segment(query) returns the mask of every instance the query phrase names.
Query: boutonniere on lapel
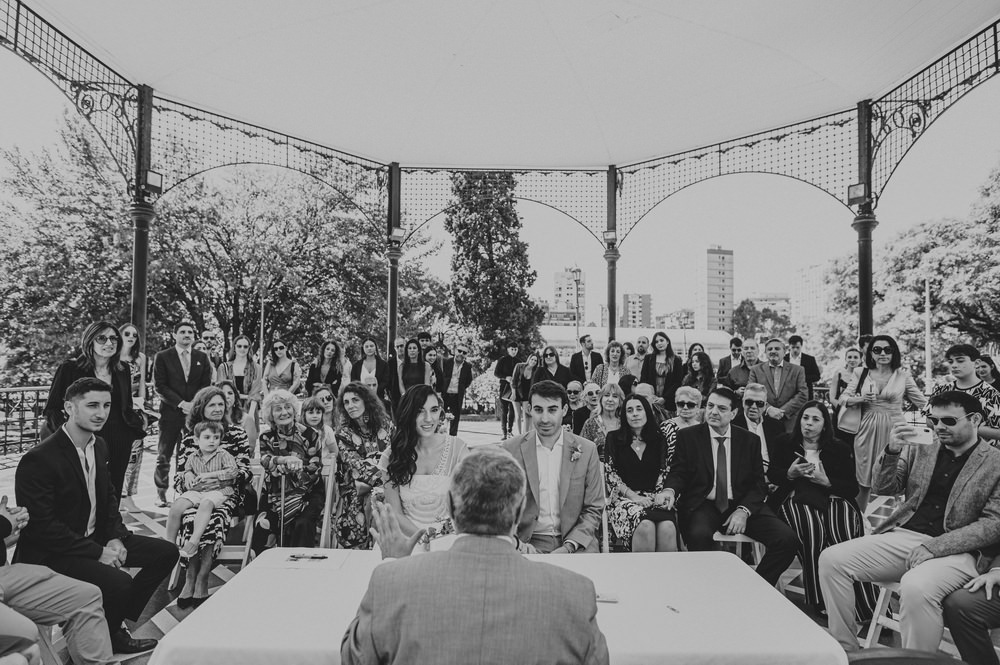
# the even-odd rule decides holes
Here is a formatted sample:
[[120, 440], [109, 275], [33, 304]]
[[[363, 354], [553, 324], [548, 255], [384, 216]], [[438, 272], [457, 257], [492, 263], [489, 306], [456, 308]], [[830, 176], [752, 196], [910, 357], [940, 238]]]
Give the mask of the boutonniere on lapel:
[[575, 445], [572, 449], [570, 460], [571, 462], [575, 462], [579, 460], [582, 454], [582, 450], [579, 445]]

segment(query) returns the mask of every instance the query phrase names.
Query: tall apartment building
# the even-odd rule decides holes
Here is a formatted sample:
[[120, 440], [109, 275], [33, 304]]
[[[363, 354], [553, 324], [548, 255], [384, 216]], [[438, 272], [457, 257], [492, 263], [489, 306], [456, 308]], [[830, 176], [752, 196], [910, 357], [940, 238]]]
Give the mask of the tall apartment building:
[[734, 256], [732, 250], [716, 245], [708, 248], [706, 258], [706, 269], [704, 273], [699, 272], [695, 320], [697, 329], [731, 331], [734, 306]]
[[[571, 268], [567, 268], [554, 274], [554, 297], [551, 310], [554, 313], [571, 313], [575, 316], [577, 304], [577, 285]], [[581, 271], [579, 287], [579, 304], [581, 325], [586, 319], [586, 278], [585, 273]]]
[[621, 321], [622, 327], [629, 328], [647, 328], [651, 327], [651, 294], [627, 293], [623, 295]]
[[821, 318], [828, 308], [828, 291], [825, 281], [828, 268], [827, 264], [817, 264], [800, 269], [792, 286], [790, 316], [792, 324], [798, 326], [810, 323]]

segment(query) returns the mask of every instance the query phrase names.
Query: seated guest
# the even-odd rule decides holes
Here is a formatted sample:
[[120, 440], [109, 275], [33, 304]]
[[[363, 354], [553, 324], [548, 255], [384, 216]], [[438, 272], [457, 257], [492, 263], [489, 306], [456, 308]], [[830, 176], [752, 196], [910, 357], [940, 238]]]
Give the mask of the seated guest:
[[28, 511], [22, 507], [17, 508], [8, 506], [8, 496], [3, 496], [0, 500], [0, 538], [3, 542], [0, 552], [0, 630], [0, 663], [5, 655], [18, 653], [26, 657], [36, 655], [38, 634], [36, 624], [47, 626], [61, 624], [71, 657], [78, 664], [104, 664], [114, 662], [108, 628], [104, 616], [100, 588], [54, 572], [44, 566], [22, 563], [6, 564], [7, 549], [16, 543], [20, 531], [29, 521]]
[[618, 385], [626, 396], [632, 394], [639, 383], [638, 377], [633, 375], [625, 375], [619, 380]]
[[894, 426], [874, 479], [873, 490], [880, 495], [905, 495], [905, 500], [869, 535], [826, 548], [819, 557], [819, 582], [828, 611], [830, 631], [847, 652], [857, 650], [854, 581], [900, 582], [900, 631], [903, 648], [936, 652], [943, 633], [942, 600], [984, 570], [982, 557], [977, 561], [977, 551], [995, 544], [1000, 537], [1000, 451], [986, 443], [976, 431], [983, 420], [982, 404], [975, 397], [956, 390], [931, 396], [928, 423], [934, 425], [935, 441], [928, 445], [911, 444], [909, 440], [918, 430], [902, 422]]
[[664, 552], [677, 550], [677, 535], [674, 511], [663, 508], [666, 495], [663, 491], [663, 485], [669, 468], [672, 451], [657, 426], [651, 407], [643, 396], [633, 395], [626, 398], [623, 408], [625, 426], [609, 435], [607, 449], [606, 477], [610, 495], [609, 526], [616, 540], [635, 552]]
[[295, 421], [296, 397], [288, 391], [279, 389], [271, 392], [265, 397], [262, 409], [263, 417], [271, 428], [260, 435], [260, 462], [265, 474], [266, 504], [261, 506], [255, 523], [251, 547], [256, 555], [266, 548], [269, 536], [273, 535], [280, 546], [297, 547], [315, 547], [317, 527], [325, 498], [324, 486], [322, 480], [322, 451], [319, 438], [315, 431]]
[[582, 396], [583, 390], [583, 383], [573, 380], [566, 385], [566, 389], [569, 400], [568, 410], [563, 422], [563, 425], [570, 431], [572, 431], [573, 419], [574, 415], [578, 409], [585, 408], [585, 403]]
[[535, 431], [505, 441], [502, 446], [511, 453], [525, 471], [529, 486], [525, 507], [518, 526], [517, 538], [544, 553], [569, 553], [598, 550], [596, 535], [605, 503], [603, 482], [596, 446], [591, 442], [563, 430], [561, 423], [568, 410], [569, 399], [564, 388], [553, 381], [541, 381], [532, 385], [529, 396]]
[[672, 451], [676, 444], [677, 432], [681, 429], [697, 425], [702, 422], [702, 396], [698, 390], [689, 386], [681, 386], [675, 396], [675, 402], [677, 409], [677, 416], [670, 418], [661, 421], [659, 428], [667, 442], [668, 447]]
[[987, 571], [969, 581], [964, 587], [953, 592], [944, 599], [943, 606], [944, 625], [950, 630], [953, 641], [963, 661], [971, 665], [996, 665], [1000, 663], [989, 631], [1000, 626], [1000, 556], [996, 556], [989, 562]]
[[676, 501], [681, 532], [690, 552], [716, 549], [713, 534], [720, 529], [729, 534], [744, 534], [764, 544], [767, 551], [755, 570], [770, 584], [776, 584], [795, 556], [799, 544], [794, 532], [764, 504], [767, 493], [762, 466], [759, 438], [745, 430], [730, 426], [740, 404], [736, 394], [728, 388], [718, 387], [708, 397], [704, 424], [679, 430], [671, 468], [665, 483], [665, 508], [672, 509]]
[[582, 437], [595, 443], [600, 460], [604, 461], [606, 435], [617, 430], [621, 427], [620, 414], [620, 408], [625, 398], [620, 387], [616, 384], [609, 383], [602, 388], [599, 394], [599, 409], [585, 424], [581, 433]]
[[[133, 534], [124, 527], [118, 509], [117, 491], [109, 478], [107, 449], [103, 440], [94, 435], [103, 428], [111, 407], [111, 386], [95, 377], [75, 380], [66, 390], [63, 406], [68, 418], [56, 432], [24, 455], [18, 465], [15, 477], [16, 502], [28, 510], [30, 520], [19, 537], [16, 561], [44, 565], [59, 573], [94, 585], [101, 589], [104, 611], [113, 650], [118, 653], [136, 653], [154, 648], [156, 640], [134, 639], [122, 621], [126, 618], [136, 621], [154, 592], [179, 559], [175, 544], [160, 539]], [[140, 569], [134, 577], [122, 570], [122, 566]]]
[[573, 411], [572, 418], [572, 429], [573, 433], [579, 435], [582, 431], [584, 425], [591, 416], [598, 412], [600, 406], [599, 402], [600, 386], [593, 382], [587, 382], [583, 388], [581, 405]]
[[[742, 400], [743, 410], [733, 419], [733, 426], [740, 427], [756, 435], [761, 440], [761, 451], [764, 473], [767, 478], [771, 455], [771, 447], [776, 443], [778, 439], [786, 434], [782, 425], [777, 420], [764, 418], [764, 413], [767, 406], [766, 398], [767, 394], [766, 389], [762, 384], [751, 383], [746, 385]], [[777, 509], [776, 505], [771, 507]]]
[[[664, 399], [656, 396], [652, 385], [645, 383], [637, 383], [632, 393], [626, 394], [635, 394], [643, 396], [651, 406], [657, 421], [660, 425], [668, 421], [672, 418], [672, 414], [664, 408]], [[696, 405], [695, 410], [700, 414], [700, 407]], [[697, 389], [689, 388], [689, 391], [693, 391], [697, 393]], [[692, 394], [688, 392], [684, 394]]]
[[428, 533], [427, 541], [452, 533], [453, 528], [448, 515], [447, 496], [453, 469], [467, 453], [467, 448], [462, 439], [438, 431], [438, 426], [444, 413], [444, 404], [439, 396], [430, 386], [420, 385], [412, 388], [403, 395], [397, 415], [397, 428], [381, 458], [380, 467], [385, 474], [384, 493], [386, 503], [393, 507], [403, 533], [409, 536], [422, 529]]
[[691, 357], [688, 366], [688, 371], [682, 381], [682, 386], [688, 386], [696, 388], [705, 398], [714, 388], [717, 384], [714, 370], [712, 366], [710, 358], [707, 353], [700, 351], [695, 351]]
[[[596, 594], [591, 581], [566, 569], [524, 559], [515, 549], [517, 527], [526, 501], [526, 478], [520, 466], [503, 450], [487, 447], [474, 451], [456, 467], [446, 501], [459, 536], [450, 551], [409, 558], [421, 532], [406, 536], [399, 527], [397, 513], [393, 507], [377, 503], [374, 509], [376, 538], [384, 557], [396, 558], [375, 568], [357, 614], [346, 631], [341, 648], [341, 661], [346, 665], [377, 663], [417, 665], [444, 663], [484, 662], [608, 664], [608, 647], [596, 621]], [[462, 593], [442, 594], [442, 589], [462, 589]], [[562, 432], [557, 419], [553, 417], [552, 430]]]
[[[855, 501], [858, 488], [851, 451], [845, 444], [833, 438], [833, 428], [826, 406], [816, 400], [806, 403], [797, 417], [796, 427], [792, 434], [780, 436], [773, 446], [773, 460], [768, 474], [776, 488], [772, 496], [773, 504], [779, 506], [778, 513], [795, 532], [800, 542], [799, 557], [802, 564], [806, 601], [820, 614], [825, 610], [818, 584], [817, 567], [820, 554], [826, 547], [864, 535], [863, 517]], [[877, 596], [873, 583], [855, 583], [857, 613], [863, 620], [871, 617]]]

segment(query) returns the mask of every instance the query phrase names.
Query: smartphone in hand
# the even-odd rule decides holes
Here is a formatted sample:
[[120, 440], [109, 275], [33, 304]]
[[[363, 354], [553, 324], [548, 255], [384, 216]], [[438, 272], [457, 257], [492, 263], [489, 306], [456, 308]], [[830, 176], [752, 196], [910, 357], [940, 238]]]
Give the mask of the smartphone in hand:
[[934, 442], [933, 431], [930, 427], [924, 426], [914, 426], [913, 428], [914, 432], [905, 437], [906, 442], [913, 445], [929, 445]]

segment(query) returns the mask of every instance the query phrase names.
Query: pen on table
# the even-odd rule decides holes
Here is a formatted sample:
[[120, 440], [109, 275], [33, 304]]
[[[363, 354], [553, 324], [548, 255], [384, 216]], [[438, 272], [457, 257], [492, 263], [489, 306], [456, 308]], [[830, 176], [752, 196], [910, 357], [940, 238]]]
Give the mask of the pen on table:
[[666, 608], [671, 611], [679, 615], [680, 611], [674, 607], [670, 605], [667, 605]]

